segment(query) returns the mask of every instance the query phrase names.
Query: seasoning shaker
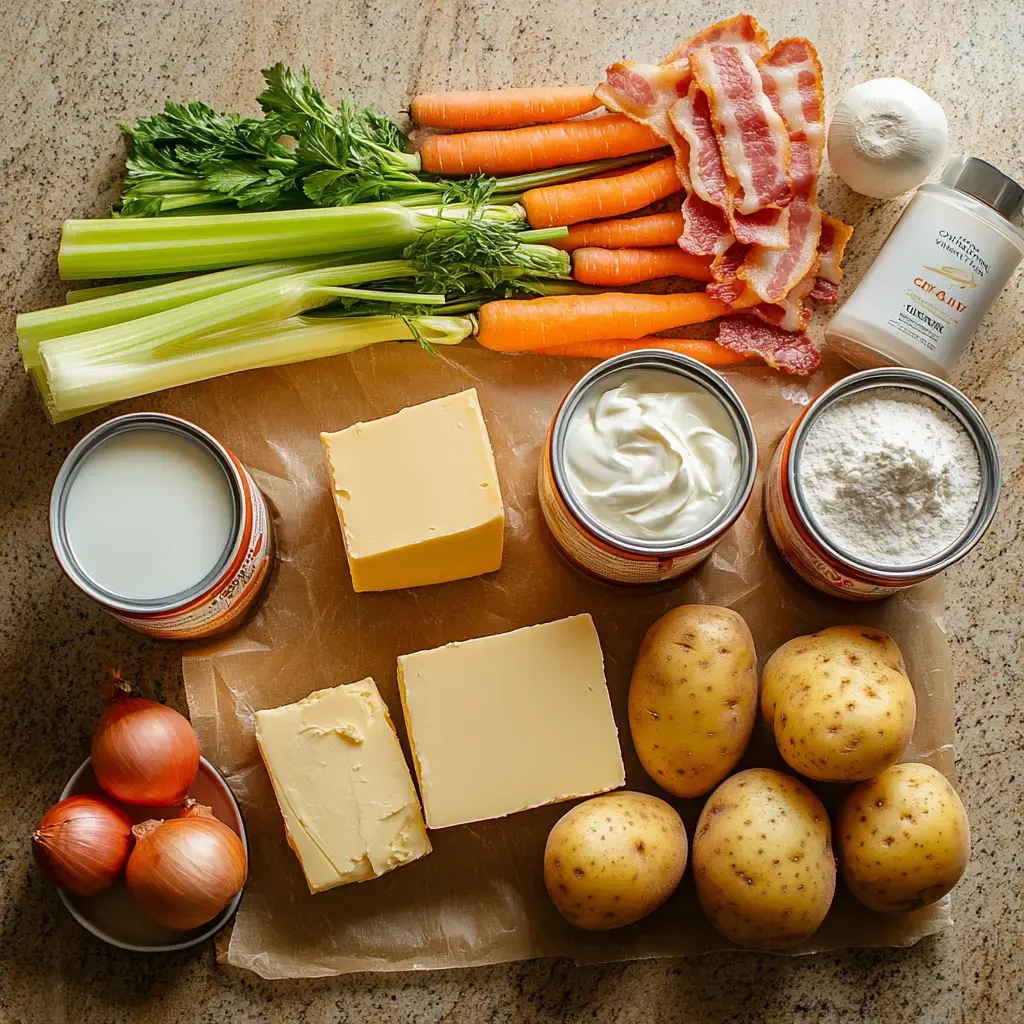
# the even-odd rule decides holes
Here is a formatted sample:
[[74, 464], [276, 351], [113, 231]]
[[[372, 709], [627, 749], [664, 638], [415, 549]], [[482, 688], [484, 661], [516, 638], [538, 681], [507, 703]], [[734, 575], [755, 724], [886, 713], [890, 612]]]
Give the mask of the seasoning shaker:
[[857, 367], [908, 366], [946, 378], [964, 349], [970, 336], [1024, 257], [1024, 187], [986, 161], [961, 154], [948, 160], [939, 182], [919, 187], [856, 289], [826, 328], [826, 339], [838, 354]]

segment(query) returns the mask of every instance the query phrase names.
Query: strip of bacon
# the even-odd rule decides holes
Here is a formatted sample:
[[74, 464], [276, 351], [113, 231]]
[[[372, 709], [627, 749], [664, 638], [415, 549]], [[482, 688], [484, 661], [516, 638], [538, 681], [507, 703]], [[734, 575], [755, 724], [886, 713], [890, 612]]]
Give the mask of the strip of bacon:
[[790, 173], [797, 196], [789, 207], [789, 236], [787, 249], [772, 252], [761, 246], [753, 249], [737, 273], [765, 303], [781, 303], [806, 277], [812, 279], [791, 305], [783, 310], [785, 323], [798, 324], [805, 315], [801, 301], [811, 291], [818, 262], [822, 214], [817, 204], [818, 175], [824, 144], [824, 102], [821, 69], [814, 46], [804, 38], [782, 39], [758, 64], [767, 97], [784, 124], [790, 143]]
[[790, 158], [789, 173], [796, 197], [816, 202], [818, 175], [825, 141], [824, 102], [821, 66], [814, 46], [807, 40], [800, 37], [780, 40], [758, 64], [765, 93], [774, 108], [784, 121], [790, 142]]
[[747, 47], [756, 60], [768, 50], [769, 38], [767, 33], [750, 14], [740, 14], [707, 27], [683, 43], [668, 57], [664, 63], [687, 60], [690, 54], [700, 47], [719, 44], [737, 45]]
[[[737, 277], [738, 270], [743, 264], [750, 250], [750, 246], [736, 241], [723, 253], [716, 256], [711, 265], [712, 274], [715, 280], [707, 285], [706, 290], [709, 294], [736, 307], [747, 291], [747, 285]], [[754, 303], [746, 303], [747, 307]], [[755, 296], [753, 302], [757, 301]]]
[[743, 214], [751, 214], [768, 207], [782, 207], [791, 201], [793, 194], [787, 174], [789, 159], [789, 137], [782, 119], [765, 95], [757, 65], [745, 49], [731, 45], [718, 45], [699, 49], [690, 55], [691, 69], [698, 87], [707, 94], [724, 167], [736, 184], [730, 209]]
[[724, 217], [699, 196], [695, 199], [689, 172], [690, 155], [687, 143], [669, 117], [670, 108], [687, 94], [691, 77], [689, 55], [698, 48], [726, 44], [739, 47], [757, 60], [768, 51], [768, 36], [751, 15], [738, 15], [708, 27], [682, 43], [665, 61], [658, 65], [622, 62], [611, 65], [606, 72], [606, 80], [594, 91], [598, 98], [608, 109], [619, 112], [647, 126], [674, 148], [680, 179], [689, 197], [683, 208], [684, 220], [687, 226], [682, 247], [695, 254], [716, 255], [727, 249], [732, 240]]
[[841, 265], [847, 244], [853, 232], [853, 227], [827, 214], [823, 214], [821, 232], [818, 247], [819, 257], [818, 276], [838, 286], [842, 278], [842, 270]]
[[718, 207], [705, 201], [691, 191], [687, 195], [681, 208], [684, 220], [684, 233], [677, 241], [683, 250], [696, 255], [704, 255], [719, 256], [728, 250], [733, 243], [733, 239], [724, 211]]
[[800, 199], [791, 203], [789, 222], [789, 246], [783, 250], [769, 250], [759, 246], [752, 248], [743, 264], [737, 272], [737, 277], [746, 282], [763, 302], [778, 303], [806, 276], [813, 275], [818, 263], [818, 250], [822, 213], [816, 204]]
[[808, 298], [820, 304], [832, 305], [838, 301], [838, 287], [835, 283], [821, 277], [816, 277], [813, 282], [813, 286], [811, 290], [808, 294]]
[[806, 329], [810, 321], [811, 311], [805, 304], [805, 300], [812, 292], [817, 279], [809, 275], [796, 285], [783, 300], [776, 304], [760, 303], [752, 307], [752, 312], [761, 319], [786, 331], [798, 331]]
[[718, 341], [722, 346], [751, 358], [760, 358], [773, 368], [798, 376], [808, 376], [821, 365], [821, 356], [808, 335], [804, 331], [787, 332], [754, 316], [746, 315], [733, 315], [720, 320]]

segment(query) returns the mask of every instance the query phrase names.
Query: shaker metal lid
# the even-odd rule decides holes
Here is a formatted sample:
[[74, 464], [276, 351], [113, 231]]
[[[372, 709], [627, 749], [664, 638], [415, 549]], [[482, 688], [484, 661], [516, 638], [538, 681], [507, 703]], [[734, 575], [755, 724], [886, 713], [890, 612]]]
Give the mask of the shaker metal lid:
[[979, 158], [967, 155], [956, 155], [948, 161], [941, 175], [941, 183], [980, 200], [1018, 227], [1024, 225], [1024, 187], [991, 164]]

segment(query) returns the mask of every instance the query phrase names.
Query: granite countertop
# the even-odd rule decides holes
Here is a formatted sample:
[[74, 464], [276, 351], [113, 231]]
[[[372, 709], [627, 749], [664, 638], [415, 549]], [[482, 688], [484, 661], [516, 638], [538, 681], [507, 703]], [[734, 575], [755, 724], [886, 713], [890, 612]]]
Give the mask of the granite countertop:
[[[741, 953], [583, 968], [558, 960], [424, 974], [360, 975], [328, 980], [272, 983], [215, 964], [212, 944], [181, 954], [141, 957], [106, 947], [76, 927], [29, 860], [28, 832], [82, 758], [98, 708], [94, 681], [109, 666], [156, 681], [157, 695], [182, 707], [179, 650], [147, 641], [114, 623], [62, 578], [48, 546], [46, 512], [50, 483], [69, 448], [101, 415], [50, 428], [19, 365], [13, 331], [14, 312], [61, 301], [54, 256], [63, 218], [101, 215], [115, 197], [122, 151], [115, 124], [152, 111], [166, 98], [202, 98], [218, 107], [251, 112], [260, 68], [276, 60], [307, 62], [332, 91], [394, 113], [422, 89], [595, 81], [611, 59], [656, 60], [693, 30], [736, 11], [730, 4], [525, 0], [367, 0], [361, 1], [145, 0], [141, 3], [43, 1], [8, 7], [3, 18], [0, 240], [4, 342], [0, 356], [0, 714], [6, 724], [0, 757], [0, 1020], [13, 1022], [204, 1021], [651, 1021], [694, 1019], [736, 1022], [1008, 1022], [1024, 1020], [1024, 926], [1021, 780], [1024, 774], [1024, 717], [1019, 700], [1024, 655], [1020, 533], [1024, 523], [1024, 402], [1024, 278], [1018, 274], [984, 322], [953, 379], [978, 403], [999, 438], [1004, 466], [1004, 495], [995, 523], [980, 546], [949, 574], [947, 625], [957, 679], [957, 766], [974, 836], [974, 857], [954, 896], [954, 926], [910, 949], [860, 950], [797, 958]], [[855, 81], [900, 74], [931, 92], [947, 109], [956, 148], [991, 160], [1018, 177], [1024, 175], [1022, 136], [1024, 5], [1017, 0], [902, 0], [764, 0], [754, 11], [774, 38], [797, 33], [816, 41], [825, 70], [830, 106]], [[859, 224], [848, 264], [848, 282], [857, 281], [898, 213], [899, 205], [866, 201], [827, 177], [823, 201], [836, 214]]]

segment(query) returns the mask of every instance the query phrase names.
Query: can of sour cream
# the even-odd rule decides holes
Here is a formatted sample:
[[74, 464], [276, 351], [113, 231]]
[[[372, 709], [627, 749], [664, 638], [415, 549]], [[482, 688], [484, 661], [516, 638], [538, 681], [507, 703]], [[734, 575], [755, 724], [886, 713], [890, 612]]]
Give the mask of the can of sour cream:
[[136, 413], [113, 418], [86, 435], [69, 454], [56, 478], [50, 501], [50, 538], [59, 564], [75, 585], [121, 622], [154, 638], [178, 640], [205, 638], [234, 629], [253, 608], [270, 575], [274, 550], [272, 525], [265, 498], [238, 457], [207, 432], [186, 420], [159, 413]]
[[591, 369], [564, 397], [549, 428], [539, 469], [539, 506], [557, 546], [572, 565], [602, 581], [629, 585], [657, 584], [681, 576], [704, 560], [742, 513], [750, 497], [757, 470], [757, 446], [751, 421], [740, 399], [722, 375], [685, 355], [647, 348], [614, 357]]

